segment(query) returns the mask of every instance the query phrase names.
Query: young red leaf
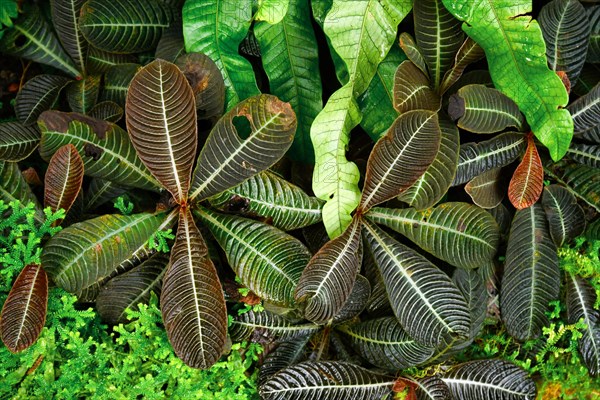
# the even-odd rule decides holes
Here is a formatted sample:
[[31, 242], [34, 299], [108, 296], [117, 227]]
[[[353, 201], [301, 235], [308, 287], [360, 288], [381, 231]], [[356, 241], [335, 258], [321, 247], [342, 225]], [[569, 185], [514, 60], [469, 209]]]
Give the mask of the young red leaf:
[[83, 161], [76, 148], [72, 143], [59, 148], [50, 160], [48, 168], [45, 177], [45, 182], [44, 203], [45, 207], [50, 207], [53, 213], [62, 208], [67, 212], [70, 208], [77, 197], [82, 185], [84, 173], [84, 166]]
[[11, 352], [18, 352], [32, 345], [37, 339], [45, 323], [48, 294], [48, 279], [45, 271], [36, 263], [25, 266], [15, 281], [2, 309], [0, 320], [0, 335], [4, 343]]
[[509, 198], [514, 207], [519, 210], [527, 208], [537, 202], [541, 195], [543, 190], [543, 185], [544, 175], [543, 166], [533, 139], [531, 132], [528, 136], [528, 146], [521, 162], [514, 172], [513, 176], [510, 182], [508, 192]]

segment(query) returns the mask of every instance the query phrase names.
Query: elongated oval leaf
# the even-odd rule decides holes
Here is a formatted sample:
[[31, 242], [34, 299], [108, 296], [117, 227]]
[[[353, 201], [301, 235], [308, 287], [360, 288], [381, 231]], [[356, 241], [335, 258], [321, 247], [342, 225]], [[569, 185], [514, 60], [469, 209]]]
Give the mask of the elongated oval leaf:
[[420, 212], [411, 208], [399, 209], [375, 208], [366, 215], [368, 219], [376, 223], [382, 224], [402, 234], [422, 248], [437, 257], [457, 267], [469, 269], [477, 268], [493, 259], [498, 248], [499, 242], [499, 229], [493, 217], [483, 209], [467, 203], [448, 202], [431, 209]]
[[572, 166], [567, 166], [562, 173], [555, 173], [546, 168], [546, 172], [564, 186], [572, 193], [600, 213], [600, 204], [597, 199], [600, 199], [600, 177], [599, 170], [585, 165], [574, 165]]
[[153, 0], [144, 1], [136, 0], [123, 0], [118, 2], [107, 0], [89, 0], [82, 6], [79, 21], [79, 28], [85, 37], [94, 47], [106, 51], [118, 53], [131, 53], [140, 52], [154, 48], [158, 42], [164, 28], [169, 27], [169, 15], [160, 2]]
[[544, 173], [543, 166], [532, 135], [529, 135], [527, 141], [528, 143], [526, 151], [521, 162], [515, 170], [511, 179], [508, 190], [508, 197], [514, 207], [519, 210], [526, 208], [537, 202], [541, 195], [543, 190]]
[[301, 189], [269, 171], [263, 171], [238, 185], [219, 194], [209, 199], [212, 206], [227, 212], [234, 212], [247, 216], [259, 216], [271, 218], [273, 226], [283, 230], [293, 230], [317, 223], [321, 220], [321, 213], [322, 203], [319, 199], [309, 196]]
[[182, 55], [176, 59], [175, 63], [180, 69], [188, 81], [192, 89], [195, 100], [195, 104], [199, 119], [204, 119], [217, 121], [224, 111], [225, 101], [225, 88], [223, 78], [216, 64], [210, 58], [203, 54], [199, 53], [191, 53]]
[[442, 94], [455, 84], [462, 75], [467, 66], [485, 57], [485, 54], [482, 48], [473, 40], [469, 37], [467, 37], [456, 54], [454, 64], [451, 69], [447, 71], [443, 78], [442, 82], [439, 89], [439, 93]]
[[458, 164], [459, 150], [460, 146], [459, 141], [459, 132], [455, 124], [450, 121], [447, 117], [438, 114], [441, 131], [441, 138], [439, 150], [433, 161], [422, 176], [410, 187], [397, 198], [407, 203], [418, 210], [423, 210], [434, 206], [446, 193], [451, 185], [455, 175]]
[[597, 83], [588, 93], [573, 102], [567, 107], [574, 121], [574, 135], [597, 144], [600, 144], [600, 126], [598, 122], [600, 119], [600, 83]]
[[19, 120], [25, 125], [30, 125], [35, 123], [42, 112], [50, 109], [58, 98], [60, 91], [68, 84], [69, 79], [61, 76], [44, 74], [37, 76], [26, 82], [19, 92], [16, 98], [15, 112]]
[[332, 324], [338, 324], [348, 320], [351, 320], [355, 318], [366, 308], [371, 296], [371, 286], [369, 280], [365, 277], [357, 273], [355, 282], [349, 295], [348, 299], [332, 320]]
[[454, 186], [462, 184], [467, 182], [484, 172], [494, 168], [502, 167], [511, 163], [524, 153], [527, 147], [527, 138], [522, 134], [511, 132], [498, 135], [489, 140], [477, 143], [468, 143], [461, 145], [457, 170], [456, 175], [452, 184]]
[[47, 242], [43, 249], [41, 258], [42, 264], [50, 276], [57, 285], [72, 293], [78, 292], [100, 278], [109, 275], [118, 264], [130, 257], [141, 246], [146, 243], [165, 218], [165, 213], [157, 215], [146, 213], [127, 216], [119, 215], [106, 215], [71, 225], [57, 234]]
[[559, 247], [572, 240], [583, 233], [586, 224], [584, 211], [577, 203], [575, 196], [562, 186], [556, 185], [545, 186], [542, 202], [549, 225], [550, 233], [555, 244]]
[[203, 208], [196, 208], [195, 213], [208, 227], [225, 252], [228, 261], [243, 285], [249, 288], [260, 297], [277, 305], [286, 306], [292, 306], [294, 302], [294, 290], [311, 256], [307, 248], [297, 239], [268, 225], [243, 218], [219, 214]]
[[310, 139], [310, 128], [314, 119], [322, 108], [322, 100], [321, 77], [319, 71], [319, 58], [316, 38], [312, 27], [306, 23], [310, 18], [310, 10], [305, 1], [301, 0], [285, 0], [290, 5], [285, 15], [279, 23], [272, 25], [266, 22], [256, 24], [254, 31], [260, 47], [262, 64], [269, 78], [271, 93], [277, 96], [283, 101], [289, 102], [296, 113], [298, 121], [298, 130], [288, 154], [295, 160], [307, 164], [314, 164], [314, 152]]
[[547, 310], [549, 302], [559, 297], [560, 277], [556, 247], [551, 239], [544, 211], [541, 205], [535, 204], [530, 207], [516, 212], [511, 228], [506, 255], [506, 261], [501, 284], [500, 299], [500, 307], [503, 320], [510, 335], [521, 341], [535, 338], [541, 334], [542, 328], [548, 324]]
[[256, 342], [266, 343], [273, 342], [282, 342], [301, 339], [314, 333], [320, 330], [320, 326], [312, 323], [295, 324], [284, 317], [268, 311], [255, 312], [251, 310], [240, 315], [234, 318], [229, 328], [229, 332], [232, 340], [238, 342], [249, 340]]
[[449, 116], [454, 120], [458, 120], [457, 125], [462, 129], [477, 133], [493, 133], [501, 131], [509, 127], [521, 128], [525, 122], [525, 120], [516, 104], [509, 98], [496, 89], [489, 88], [483, 85], [474, 84], [464, 86], [455, 94], [450, 97], [448, 112]]
[[163, 320], [170, 342], [177, 356], [190, 367], [206, 369], [213, 365], [220, 357], [224, 349], [227, 325], [227, 312], [222, 289], [216, 270], [208, 254], [208, 249], [194, 221], [190, 209], [180, 209], [179, 225], [175, 244], [172, 249], [170, 263], [164, 276], [160, 301]]
[[118, 122], [122, 118], [123, 114], [123, 109], [117, 104], [111, 101], [104, 101], [95, 105], [88, 113], [91, 118], [99, 119], [114, 123]]
[[353, 348], [365, 359], [370, 363], [378, 367], [393, 371], [416, 366], [426, 361], [434, 353], [434, 348], [420, 344], [408, 335], [395, 317], [386, 317], [378, 319], [371, 320], [351, 325], [343, 325], [337, 328], [350, 343]]
[[62, 146], [69, 143], [75, 146], [83, 160], [86, 175], [109, 180], [123, 185], [151, 190], [157, 190], [160, 186], [136, 154], [135, 150], [128, 137], [127, 133], [117, 125], [75, 113], [66, 113], [55, 111], [47, 111], [40, 116], [38, 125], [42, 133], [42, 139], [40, 143], [40, 154], [46, 161]]
[[399, 45], [406, 55], [409, 60], [422, 71], [429, 81], [429, 76], [427, 68], [427, 65], [420, 48], [417, 45], [413, 37], [408, 33], [404, 32], [399, 35]]
[[281, 343], [273, 350], [268, 353], [259, 371], [258, 378], [258, 383], [260, 387], [273, 375], [283, 369], [297, 363], [301, 360], [304, 354], [306, 342], [310, 339], [310, 335], [303, 338]]
[[451, 15], [446, 9], [440, 0], [419, 0], [414, 3], [414, 16], [416, 40], [417, 44], [421, 50], [429, 69], [432, 85], [437, 89], [441, 82], [442, 78], [451, 65], [457, 52], [462, 44], [464, 38], [464, 34], [460, 29], [460, 22]]
[[466, 300], [470, 311], [471, 319], [471, 331], [469, 337], [471, 339], [475, 338], [479, 333], [483, 326], [487, 310], [487, 291], [485, 284], [478, 271], [461, 269], [456, 269], [452, 277], [452, 280], [462, 293]]
[[[443, 0], [444, 4], [450, 12], [463, 22], [463, 30], [485, 50], [495, 87], [513, 100], [525, 115], [528, 123], [537, 138], [549, 149], [552, 159], [556, 161], [563, 157], [570, 144], [573, 132], [573, 122], [567, 110], [563, 109], [568, 102], [568, 94], [560, 78], [548, 68], [545, 53], [546, 48], [539, 24], [528, 15], [532, 7], [530, 1], [522, 0], [515, 2], [511, 0], [494, 1], [490, 0]], [[529, 45], [523, 46], [524, 41]]]
[[430, 87], [430, 83], [428, 77], [414, 64], [410, 61], [406, 60], [399, 65], [396, 71], [394, 81], [394, 108], [401, 114], [408, 111], [417, 110], [422, 110], [439, 111], [441, 104], [441, 99]]
[[465, 185], [465, 190], [469, 195], [475, 204], [486, 209], [492, 209], [499, 205], [503, 199], [506, 191], [506, 187], [502, 174], [502, 168], [494, 168], [496, 169], [489, 170], [474, 178]]
[[0, 323], [0, 335], [3, 342], [11, 352], [19, 352], [30, 346], [36, 341], [44, 326], [46, 317], [48, 294], [48, 279], [45, 271], [37, 264], [31, 264], [24, 267], [16, 279], [2, 308]]
[[594, 306], [596, 299], [596, 293], [594, 287], [588, 282], [582, 278], [569, 273], [565, 275], [567, 280], [566, 291], [567, 317], [569, 323], [573, 324], [582, 319], [586, 326], [582, 336], [579, 341], [579, 351], [582, 356], [584, 363], [589, 370], [591, 376], [597, 377], [600, 373], [600, 312]]
[[0, 52], [23, 58], [51, 66], [60, 70], [72, 77], [77, 77], [81, 76], [81, 72], [76, 68], [72, 61], [62, 48], [59, 41], [44, 18], [41, 11], [38, 7], [27, 4], [23, 13], [14, 23], [13, 27], [5, 32], [0, 42]]
[[108, 281], [100, 290], [96, 300], [96, 307], [99, 315], [106, 322], [113, 325], [120, 323], [124, 323], [128, 321], [126, 314], [126, 309], [136, 310], [139, 303], [147, 303], [153, 291], [160, 296], [162, 281], [168, 262], [168, 257], [163, 253], [158, 253], [138, 266], [123, 274], [115, 277]]
[[379, 399], [390, 394], [394, 378], [372, 372], [366, 369], [350, 363], [330, 361], [306, 362], [282, 369], [265, 382], [259, 389], [259, 393], [264, 400], [307, 400], [317, 398], [323, 400], [345, 399], [350, 400]]
[[134, 77], [141, 67], [137, 64], [129, 63], [125, 63], [108, 67], [104, 76], [104, 83], [102, 90], [101, 99], [104, 101], [111, 101], [122, 107], [125, 107], [126, 100], [129, 86]]
[[[193, 182], [190, 191], [190, 200], [196, 198], [200, 200], [207, 198], [234, 186], [270, 167], [282, 157], [291, 145], [297, 124], [295, 114], [290, 105], [281, 101], [274, 96], [263, 94], [246, 100], [236, 106], [222, 117], [212, 130], [199, 156], [196, 168], [193, 174]], [[249, 124], [249, 131], [240, 130], [234, 123], [235, 118], [240, 118]]]
[[296, 302], [305, 303], [304, 317], [316, 323], [323, 324], [332, 319], [341, 309], [348, 300], [356, 279], [357, 274], [360, 268], [362, 259], [361, 224], [360, 219], [356, 218], [343, 234], [329, 242], [313, 256], [304, 270], [296, 288], [295, 295]]
[[397, 242], [375, 225], [364, 220], [363, 234], [373, 253], [376, 262], [380, 269], [394, 313], [407, 333], [418, 342], [427, 346], [435, 346], [458, 337], [467, 337], [470, 329], [470, 316], [465, 299], [449, 277], [415, 251]]
[[420, 110], [407, 112], [398, 117], [385, 136], [378, 141], [369, 157], [360, 207], [363, 211], [367, 211], [374, 206], [397, 196], [410, 187], [427, 169], [434, 159], [439, 149], [441, 138], [441, 131], [436, 113], [429, 111]]
[[550, 67], [553, 71], [565, 71], [570, 81], [574, 84], [577, 80], [586, 58], [588, 47], [588, 41], [591, 29], [585, 8], [578, 0], [555, 0], [546, 4], [540, 11], [538, 19], [546, 45], [546, 53]]
[[35, 211], [34, 218], [37, 221], [41, 224], [45, 222], [45, 217], [41, 207], [36, 197], [22, 175], [16, 162], [10, 162], [0, 161], [0, 200], [3, 200], [7, 204], [13, 201], [18, 201], [21, 208], [26, 207], [28, 203], [33, 203]]
[[365, 275], [369, 281], [372, 289], [370, 298], [366, 308], [369, 315], [376, 317], [390, 315], [392, 311], [385, 285], [385, 283], [381, 275], [381, 272], [374, 259], [372, 252], [368, 246], [365, 246], [363, 250], [363, 270], [365, 271]]
[[6, 122], [0, 123], [0, 160], [13, 162], [20, 161], [28, 157], [38, 147], [41, 135], [36, 125], [30, 126], [26, 126], [16, 121], [14, 122]]
[[567, 152], [567, 156], [571, 159], [575, 161], [580, 164], [586, 165], [590, 167], [596, 168], [600, 168], [600, 145], [591, 145], [579, 143], [572, 143], [572, 144]]
[[44, 207], [51, 207], [52, 213], [63, 208], [67, 213], [80, 192], [83, 181], [84, 171], [84, 164], [75, 146], [70, 144], [60, 147], [50, 160], [48, 168], [45, 176], [44, 199]]
[[66, 90], [67, 100], [72, 111], [85, 114], [89, 113], [96, 103], [98, 99], [100, 89], [101, 75], [88, 75], [86, 78], [69, 84]]
[[197, 140], [197, 126], [193, 92], [185, 77], [176, 65], [159, 59], [146, 66], [136, 74], [129, 87], [126, 104], [127, 125], [129, 136], [140, 158], [156, 178], [173, 196], [177, 203], [183, 204], [187, 199], [193, 161], [196, 154]]
[[81, 8], [86, 0], [50, 0], [53, 25], [62, 44], [65, 50], [76, 64], [79, 71], [85, 72], [88, 44], [78, 27], [79, 16]]
[[443, 382], [448, 386], [453, 397], [462, 400], [479, 400], [483, 399], [496, 400], [528, 400], [536, 398], [536, 386], [534, 382], [525, 371], [510, 362], [498, 359], [472, 361], [461, 364], [453, 368], [442, 377]]
[[244, 99], [259, 94], [251, 63], [238, 53], [238, 47], [249, 31], [252, 20], [252, 7], [251, 0], [189, 0], [184, 3], [183, 13], [183, 34], [187, 53], [196, 52], [203, 53], [215, 62], [221, 72], [225, 83], [226, 93], [226, 111], [230, 109]]

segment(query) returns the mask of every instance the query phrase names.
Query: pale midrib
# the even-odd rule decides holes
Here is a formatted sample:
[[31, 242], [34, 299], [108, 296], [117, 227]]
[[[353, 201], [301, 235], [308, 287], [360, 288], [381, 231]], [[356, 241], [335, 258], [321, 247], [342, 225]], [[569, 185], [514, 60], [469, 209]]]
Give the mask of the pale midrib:
[[518, 395], [522, 395], [525, 393], [510, 390], [501, 386], [496, 385], [487, 383], [470, 380], [459, 379], [453, 378], [441, 378], [446, 383], [453, 383], [459, 385], [463, 385], [480, 386], [490, 388], [512, 394]]
[[491, 156], [507, 152], [520, 145], [524, 142], [524, 139], [520, 139], [520, 140], [507, 146], [498, 149], [481, 154], [473, 158], [467, 159], [459, 163], [457, 168], [463, 166], [468, 165], [472, 163]]
[[386, 386], [390, 386], [396, 381], [388, 381], [390, 382], [385, 382], [369, 384], [350, 384], [338, 385], [334, 384], [330, 385], [325, 385], [296, 388], [291, 387], [289, 388], [279, 388], [276, 390], [266, 391], [261, 392], [267, 394], [270, 393], [276, 393], [292, 391], [308, 391], [321, 390], [333, 388], [338, 390], [344, 388], [359, 388], [357, 389], [366, 388], [364, 389], [372, 388], [376, 388]]
[[583, 107], [579, 110], [572, 114], [571, 115], [573, 119], [577, 117], [582, 113], [583, 113], [599, 104], [600, 104], [600, 96], [593, 101]]
[[530, 267], [531, 271], [530, 301], [529, 309], [528, 330], [528, 336], [532, 334], [533, 315], [535, 307], [534, 300], [537, 293], [536, 286], [536, 260], [535, 253], [539, 251], [536, 245], [535, 238], [536, 218], [533, 206], [529, 207], [529, 211], [531, 215], [531, 230], [530, 234], [531, 240], [531, 263]]
[[[56, 203], [57, 208], [65, 208], [60, 206], [62, 206], [62, 200], [64, 197], [65, 192], [68, 185], [71, 172], [71, 168], [67, 167], [66, 174], [65, 178], [62, 183], [62, 188], [60, 191], [60, 196], [59, 196], [57, 204]], [[71, 158], [69, 153], [68, 158], [67, 166], [71, 165], [70, 164]]]
[[506, 111], [498, 109], [491, 109], [479, 107], [468, 106], [466, 109], [467, 110], [481, 111], [495, 114], [499, 115], [503, 115], [516, 122], [517, 122], [517, 126], [521, 126], [522, 124], [521, 120], [517, 117], [510, 113]]
[[288, 206], [281, 204], [273, 202], [274, 203], [263, 201], [254, 196], [250, 196], [240, 192], [237, 192], [233, 190], [229, 190], [228, 192], [248, 199], [252, 202], [265, 207], [271, 209], [286, 211], [304, 214], [321, 214], [321, 209], [307, 208], [301, 208]]
[[396, 345], [410, 345], [415, 343], [414, 340], [394, 341], [388, 341], [377, 339], [359, 334], [353, 331], [342, 329], [344, 333], [354, 338], [367, 342], [377, 344], [393, 346]]
[[596, 342], [594, 339], [593, 323], [590, 323], [591, 320], [587, 311], [585, 300], [578, 284], [575, 277], [571, 275], [570, 278], [573, 282], [576, 289], [577, 294], [579, 301], [582, 306], [586, 328], [588, 332], [590, 337], [590, 341], [594, 349], [594, 353], [598, 356], [600, 356], [600, 349], [598, 349]]
[[37, 266], [35, 275], [33, 279], [33, 283], [30, 288], [28, 293], [27, 298], [24, 309], [22, 313], [21, 321], [19, 324], [18, 332], [17, 336], [18, 340], [20, 339], [25, 322], [29, 313], [29, 309], [34, 290], [35, 290], [35, 283], [42, 267]]

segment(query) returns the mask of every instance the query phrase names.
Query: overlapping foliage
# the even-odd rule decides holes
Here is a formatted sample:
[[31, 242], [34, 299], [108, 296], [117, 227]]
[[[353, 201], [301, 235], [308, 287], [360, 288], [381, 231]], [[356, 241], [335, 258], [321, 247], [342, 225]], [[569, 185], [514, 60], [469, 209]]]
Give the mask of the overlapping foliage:
[[[127, 321], [125, 309], [159, 294], [162, 318], [170, 343], [178, 357], [193, 368], [208, 368], [221, 358], [228, 338], [270, 344], [259, 378], [264, 399], [378, 398], [393, 392], [430, 399], [533, 398], [537, 389], [528, 369], [502, 358], [457, 362], [457, 354], [478, 344], [485, 320], [502, 326], [515, 341], [535, 341], [549, 330], [551, 304], [565, 295], [566, 321], [582, 334], [578, 346], [583, 363], [593, 377], [599, 372], [600, 331], [596, 295], [586, 276], [560, 266], [558, 253], [580, 235], [600, 235], [595, 220], [600, 210], [600, 94], [595, 56], [594, 23], [599, 7], [584, 6], [574, 0], [554, 0], [538, 10], [540, 23], [530, 18], [530, 1], [371, 1], [305, 0], [244, 2], [187, 0], [183, 3], [154, 0], [139, 14], [140, 0], [122, 2], [54, 0], [51, 8], [56, 34], [39, 9], [30, 7], [0, 41], [0, 51], [54, 67], [58, 72], [28, 79], [16, 98], [17, 121], [0, 124], [0, 200], [33, 202], [38, 220], [43, 221], [40, 203], [19, 168], [35, 164], [36, 147], [47, 166], [43, 204], [66, 211], [62, 231], [44, 243], [39, 265], [28, 265], [17, 279], [3, 311], [3, 321], [19, 320], [30, 335], [14, 333], [14, 324], [0, 324], [10, 350], [20, 350], [33, 342], [43, 326], [45, 277], [85, 302], [95, 302], [100, 315], [112, 324]], [[123, 215], [106, 213], [105, 202], [127, 192], [134, 206]], [[414, 39], [408, 31], [407, 15], [414, 20]], [[236, 315], [239, 301], [253, 309]], [[177, 232], [167, 246], [163, 231]], [[168, 255], [156, 251], [157, 236]]]

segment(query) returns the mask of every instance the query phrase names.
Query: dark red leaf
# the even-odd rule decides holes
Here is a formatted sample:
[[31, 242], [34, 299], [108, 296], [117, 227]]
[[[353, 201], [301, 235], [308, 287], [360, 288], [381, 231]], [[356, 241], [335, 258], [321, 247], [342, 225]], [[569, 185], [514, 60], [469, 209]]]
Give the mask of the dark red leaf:
[[528, 134], [528, 146], [521, 162], [514, 172], [513, 176], [510, 182], [508, 192], [509, 198], [514, 207], [518, 209], [525, 209], [536, 203], [542, 194], [544, 175], [543, 166], [536, 147], [532, 134]]

